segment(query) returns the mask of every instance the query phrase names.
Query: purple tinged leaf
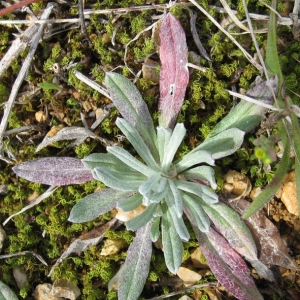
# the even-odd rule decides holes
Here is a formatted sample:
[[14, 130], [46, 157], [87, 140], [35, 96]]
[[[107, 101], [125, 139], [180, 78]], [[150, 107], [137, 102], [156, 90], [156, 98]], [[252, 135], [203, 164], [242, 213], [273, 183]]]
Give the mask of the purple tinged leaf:
[[74, 184], [78, 184], [94, 180], [93, 176], [90, 170], [86, 168], [80, 159], [67, 157], [48, 157], [22, 163], [12, 168], [17, 175], [30, 181], [50, 185], [60, 186]]
[[188, 211], [185, 212], [192, 225], [201, 249], [214, 275], [227, 290], [237, 298], [240, 300], [263, 300], [263, 298], [257, 289], [253, 280], [250, 275], [250, 272], [245, 262], [238, 253], [234, 251], [223, 237], [211, 228], [208, 233], [202, 233], [198, 228], [193, 219]]
[[188, 60], [188, 49], [187, 47], [185, 33], [179, 21], [169, 12], [162, 21], [160, 29], [160, 58], [162, 66], [160, 74], [160, 99], [158, 107], [161, 112], [161, 115], [159, 121], [159, 125], [167, 128], [173, 128], [178, 114], [183, 103], [187, 86], [189, 81], [189, 74], [187, 66]]
[[240, 254], [244, 256], [246, 259], [253, 260], [257, 260], [257, 251], [255, 242], [250, 231], [244, 222], [238, 214], [232, 209], [222, 203], [217, 203], [214, 205], [209, 206], [204, 203], [202, 206], [214, 224], [217, 230], [226, 238], [230, 245], [232, 247]]
[[152, 242], [150, 236], [150, 231], [152, 222], [150, 222], [141, 228], [137, 231], [136, 236], [132, 244], [130, 245], [123, 269], [121, 271], [120, 278], [118, 286], [118, 300], [134, 300], [138, 298], [142, 291], [150, 270], [150, 263], [152, 252]]

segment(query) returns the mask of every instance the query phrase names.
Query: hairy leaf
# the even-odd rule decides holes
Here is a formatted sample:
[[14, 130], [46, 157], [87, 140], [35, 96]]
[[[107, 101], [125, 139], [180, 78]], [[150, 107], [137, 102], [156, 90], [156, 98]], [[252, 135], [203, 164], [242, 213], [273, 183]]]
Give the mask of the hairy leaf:
[[186, 180], [197, 180], [208, 181], [210, 185], [214, 190], [215, 188], [216, 190], [217, 186], [215, 179], [215, 174], [214, 169], [208, 166], [201, 166], [195, 168], [184, 171], [184, 172], [180, 174], [183, 175]]
[[240, 148], [243, 142], [245, 132], [240, 130], [236, 128], [231, 128], [221, 132], [217, 135], [212, 137], [208, 137], [205, 141], [190, 152], [193, 153], [200, 150], [205, 150], [211, 153], [213, 159], [218, 159], [230, 155]]
[[160, 73], [160, 98], [158, 107], [161, 112], [159, 120], [159, 124], [164, 127], [174, 128], [177, 116], [182, 106], [184, 99], [186, 90], [189, 80], [189, 74], [187, 66], [188, 60], [188, 49], [187, 47], [185, 33], [179, 21], [169, 12], [164, 18], [161, 24], [160, 31], [160, 58], [162, 66]]
[[143, 178], [142, 178], [141, 174], [137, 173], [133, 178], [126, 178], [125, 175], [118, 172], [115, 172], [109, 171], [104, 168], [100, 167], [97, 167], [91, 171], [95, 179], [100, 181], [104, 183], [107, 187], [113, 188], [117, 190], [128, 191], [137, 191], [139, 187], [143, 182]]
[[154, 213], [158, 205], [159, 204], [150, 204], [141, 214], [133, 218], [126, 222], [126, 226], [127, 230], [135, 231], [144, 226], [150, 221], [152, 220], [153, 216]]
[[207, 215], [203, 209], [200, 203], [200, 199], [198, 199], [192, 195], [188, 195], [187, 193], [183, 193], [183, 204], [186, 210], [187, 208], [193, 217], [200, 231], [204, 232], [208, 232], [209, 231], [210, 223], [209, 219]]
[[162, 167], [168, 170], [170, 166], [179, 147], [184, 138], [186, 131], [184, 124], [180, 123], [177, 123], [175, 127], [169, 140], [169, 142], [165, 150], [164, 155], [163, 164], [162, 162]]
[[168, 270], [174, 274], [176, 274], [180, 266], [182, 261], [183, 249], [183, 245], [181, 239], [178, 234], [174, 226], [170, 213], [167, 211], [162, 217], [162, 241], [164, 252], [165, 261], [167, 266]]
[[136, 172], [136, 170], [135, 170], [123, 162], [113, 155], [109, 153], [93, 153], [82, 159], [83, 164], [89, 169], [94, 169], [94, 168], [99, 166], [104, 167], [112, 171], [117, 171], [123, 173], [132, 172]]
[[136, 236], [133, 242], [129, 247], [127, 255], [124, 266], [122, 269], [118, 286], [118, 300], [133, 300], [138, 298], [142, 291], [150, 270], [150, 263], [152, 251], [152, 242], [150, 238], [151, 221], [147, 225], [137, 231]]
[[157, 162], [159, 158], [156, 142], [156, 134], [152, 119], [147, 106], [142, 97], [140, 93], [133, 83], [126, 78], [119, 74], [112, 72], [107, 72], [105, 78], [105, 84], [110, 94], [111, 99], [118, 109], [123, 117], [135, 127], [138, 131], [151, 151], [152, 155]]
[[30, 181], [44, 184], [51, 185], [61, 186], [66, 185], [83, 183], [89, 181], [94, 180], [93, 176], [90, 170], [87, 169], [81, 161], [80, 159], [67, 157], [49, 157], [47, 158], [41, 158], [37, 160], [29, 161], [19, 164], [12, 168], [17, 175]]
[[211, 154], [207, 151], [200, 150], [191, 153], [191, 152], [186, 155], [177, 163], [176, 164], [176, 169], [178, 173], [180, 173], [185, 170], [197, 164], [203, 163], [204, 162], [211, 165], [214, 165], [214, 161]]
[[151, 176], [154, 172], [153, 170], [138, 160], [128, 152], [122, 148], [117, 146], [112, 146], [114, 147], [107, 147], [107, 151], [114, 155], [115, 156], [124, 163], [126, 164], [137, 171], [147, 176]]
[[167, 207], [164, 211], [168, 210], [172, 218], [174, 227], [175, 228], [177, 233], [182, 240], [187, 242], [189, 240], [190, 236], [188, 231], [182, 218], [183, 217], [178, 217], [178, 214], [176, 209], [175, 202], [173, 195], [169, 192], [168, 194], [167, 192], [165, 199], [166, 199]]
[[123, 199], [117, 203], [117, 208], [119, 208], [125, 212], [127, 212], [131, 211], [135, 209], [142, 204], [142, 200], [143, 198], [141, 194], [137, 193], [132, 196], [125, 199]]
[[205, 202], [209, 204], [213, 204], [218, 202], [218, 198], [217, 194], [212, 191], [211, 190], [211, 189], [206, 186], [191, 182], [184, 181], [178, 180], [173, 180], [178, 189], [195, 195], [199, 197]]
[[163, 161], [166, 149], [172, 134], [172, 130], [168, 128], [165, 128], [160, 126], [158, 127], [157, 128], [157, 139], [158, 147], [160, 158], [160, 162], [163, 163]]
[[18, 300], [18, 298], [15, 294], [6, 284], [1, 281], [0, 282], [0, 300]]
[[190, 213], [185, 211], [192, 225], [201, 249], [213, 273], [218, 280], [227, 290], [229, 292], [239, 299], [248, 300], [263, 300], [263, 298], [257, 289], [253, 280], [250, 275], [250, 272], [246, 264], [239, 254], [235, 252], [224, 238], [211, 228], [207, 234], [200, 231], [194, 221]]
[[253, 260], [257, 259], [257, 251], [256, 247], [255, 242], [250, 231], [239, 215], [233, 210], [226, 205], [222, 203], [217, 203], [214, 205], [209, 206], [204, 203], [202, 206], [205, 211], [208, 215], [216, 227], [216, 228], [227, 240], [231, 247], [235, 249], [239, 254], [243, 255], [246, 259]]
[[68, 221], [75, 223], [81, 223], [90, 221], [103, 214], [113, 209], [116, 205], [117, 201], [131, 196], [133, 192], [123, 191], [119, 191], [111, 188], [109, 189], [105, 189], [95, 193], [88, 195], [75, 204], [72, 209], [69, 216]]
[[155, 170], [158, 170], [158, 166], [153, 157], [149, 149], [139, 134], [139, 132], [128, 122], [124, 119], [120, 118], [118, 118], [116, 122], [116, 124], [121, 130], [131, 144], [140, 156], [146, 163], [148, 166]]
[[152, 242], [156, 242], [158, 239], [160, 235], [160, 223], [161, 217], [156, 217], [153, 219], [153, 223], [151, 227], [150, 235]]

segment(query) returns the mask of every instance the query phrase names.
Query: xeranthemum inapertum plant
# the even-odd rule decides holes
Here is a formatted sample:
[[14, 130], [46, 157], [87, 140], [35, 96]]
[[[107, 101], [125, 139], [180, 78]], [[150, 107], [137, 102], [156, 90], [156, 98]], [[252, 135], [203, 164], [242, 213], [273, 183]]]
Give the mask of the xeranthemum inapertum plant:
[[[215, 160], [234, 153], [242, 144], [247, 125], [257, 121], [249, 122], [249, 107], [247, 107], [247, 122], [243, 123], [241, 119], [235, 120], [244, 129], [234, 128], [233, 124], [220, 125], [216, 134], [206, 139], [203, 143], [181, 158], [176, 160], [176, 153], [186, 134], [185, 124], [176, 124], [176, 119], [182, 105], [189, 77], [187, 66], [187, 58], [188, 52], [183, 29], [177, 19], [168, 13], [162, 21], [160, 32], [161, 43], [160, 52], [162, 67], [160, 75], [160, 94], [159, 109], [160, 113], [159, 126], [155, 129], [150, 113], [138, 90], [130, 80], [114, 72], [106, 73], [105, 84], [111, 98], [123, 117], [117, 119], [116, 124], [137, 152], [139, 158], [135, 157], [123, 148], [118, 146], [107, 147], [107, 153], [97, 153], [89, 155], [81, 161], [75, 158], [45, 158], [20, 164], [13, 168], [16, 174], [29, 180], [52, 185], [64, 185], [84, 182], [95, 179], [104, 183], [108, 188], [87, 196], [75, 205], [71, 211], [69, 221], [78, 223], [90, 221], [116, 207], [126, 212], [134, 210], [142, 205], [144, 209], [141, 214], [126, 222], [127, 230], [137, 231], [134, 241], [130, 246], [124, 266], [121, 271], [118, 289], [118, 299], [136, 300], [141, 293], [149, 273], [152, 250], [152, 243], [161, 237], [166, 265], [170, 272], [176, 274], [181, 264], [183, 251], [183, 242], [189, 241], [190, 235], [185, 224], [187, 218], [192, 226], [207, 261], [218, 280], [235, 296], [240, 299], [263, 299], [256, 287], [245, 262], [237, 252], [241, 254], [251, 262], [258, 261], [255, 244], [248, 228], [233, 210], [218, 201], [218, 195], [212, 190], [217, 187], [212, 166]], [[255, 118], [262, 112], [255, 112]], [[240, 113], [238, 118], [244, 115]]]

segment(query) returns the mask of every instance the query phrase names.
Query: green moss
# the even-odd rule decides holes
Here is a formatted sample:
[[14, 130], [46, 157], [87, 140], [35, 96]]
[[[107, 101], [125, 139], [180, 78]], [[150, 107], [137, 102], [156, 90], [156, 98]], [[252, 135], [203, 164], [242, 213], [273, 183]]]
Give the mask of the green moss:
[[147, 56], [154, 51], [154, 43], [153, 39], [149, 38], [148, 38], [146, 39], [145, 39], [143, 44], [139, 47], [135, 47], [133, 50], [134, 52], [135, 58], [139, 59], [143, 58]]

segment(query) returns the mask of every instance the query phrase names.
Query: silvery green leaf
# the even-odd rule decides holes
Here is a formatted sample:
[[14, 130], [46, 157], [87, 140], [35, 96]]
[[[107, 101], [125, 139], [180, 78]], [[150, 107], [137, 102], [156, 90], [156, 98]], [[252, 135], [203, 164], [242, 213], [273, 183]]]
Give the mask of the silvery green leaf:
[[117, 201], [131, 196], [133, 192], [120, 191], [113, 189], [105, 189], [87, 196], [82, 199], [77, 203], [73, 207], [71, 211], [69, 216], [68, 221], [76, 223], [81, 223], [90, 221], [107, 212], [113, 209], [116, 205]]
[[142, 204], [142, 202], [143, 196], [138, 193], [137, 193], [132, 196], [125, 199], [122, 199], [120, 202], [119, 200], [116, 207], [120, 209], [125, 212], [127, 212], [131, 211], [135, 209]]
[[147, 206], [145, 210], [139, 215], [133, 218], [126, 222], [126, 226], [127, 230], [135, 231], [144, 226], [150, 221], [152, 220], [154, 212], [155, 212], [158, 205], [159, 204], [149, 204], [151, 205]]
[[137, 172], [129, 166], [123, 163], [123, 162], [113, 155], [109, 153], [93, 153], [82, 159], [83, 164], [89, 169], [93, 169], [98, 166], [107, 168], [108, 169], [113, 171], [124, 172]]
[[156, 217], [161, 217], [163, 215], [163, 211], [162, 210], [161, 205], [157, 205], [157, 207], [153, 215], [156, 219]]
[[174, 182], [177, 188], [181, 190], [198, 196], [205, 202], [210, 205], [218, 202], [218, 198], [217, 194], [212, 191], [211, 190], [211, 189], [204, 185], [199, 184], [191, 182], [178, 180], [174, 180]]
[[203, 203], [202, 207], [215, 225], [218, 231], [226, 238], [229, 243], [236, 251], [250, 260], [257, 260], [257, 251], [255, 243], [251, 233], [249, 229], [241, 218], [240, 215], [226, 205], [222, 203], [218, 203], [214, 205], [207, 205]]
[[194, 196], [183, 193], [183, 205], [184, 205], [186, 209], [188, 209], [190, 213], [193, 217], [200, 231], [204, 232], [208, 232], [209, 231], [210, 223], [209, 219], [207, 215], [203, 209], [200, 203], [201, 200]]
[[169, 168], [178, 149], [184, 138], [186, 131], [184, 124], [180, 123], [177, 123], [172, 133], [172, 135], [166, 148], [164, 153], [164, 157], [162, 165], [164, 169], [169, 169]]
[[165, 128], [160, 126], [158, 127], [157, 128], [157, 141], [160, 158], [160, 162], [163, 163], [164, 155], [168, 144], [172, 134], [172, 130], [169, 128]]
[[176, 169], [178, 173], [180, 173], [185, 170], [197, 164], [205, 162], [206, 163], [212, 165], [214, 165], [214, 160], [212, 157], [211, 153], [207, 152], [209, 151], [198, 150], [200, 151], [191, 152], [187, 154], [177, 163], [176, 164]]
[[160, 223], [161, 217], [155, 217], [153, 220], [152, 227], [151, 225], [150, 237], [152, 241], [152, 242], [156, 242], [158, 239], [160, 235]]
[[122, 116], [136, 128], [145, 142], [149, 148], [155, 160], [158, 161], [159, 157], [156, 142], [156, 134], [152, 119], [147, 106], [142, 97], [140, 93], [133, 83], [129, 80], [121, 75], [113, 72], [107, 72], [104, 81], [113, 102], [120, 112]]
[[205, 139], [204, 142], [191, 151], [193, 153], [200, 150], [205, 150], [211, 153], [213, 159], [218, 159], [230, 155], [240, 148], [243, 142], [245, 132], [240, 130], [236, 128], [232, 128], [227, 130], [223, 131], [217, 135], [210, 138]]
[[173, 221], [168, 210], [162, 217], [162, 242], [164, 251], [164, 255], [167, 268], [171, 273], [176, 274], [180, 266], [182, 261], [183, 249], [183, 245], [181, 239], [178, 234], [174, 226]]
[[113, 147], [108, 146], [107, 149], [107, 151], [111, 153], [124, 163], [126, 164], [137, 171], [147, 176], [147, 177], [151, 176], [154, 172], [153, 170], [141, 162], [139, 161], [128, 152], [122, 148], [117, 146], [113, 146]]
[[147, 196], [147, 194], [149, 194], [151, 190], [156, 188], [156, 187], [159, 183], [160, 179], [162, 178], [160, 173], [159, 172], [155, 172], [154, 174], [150, 176], [147, 180], [143, 182], [139, 188], [139, 191], [142, 195]]
[[128, 191], [136, 191], [140, 188], [139, 187], [143, 182], [143, 180], [128, 181], [121, 179], [117, 177], [109, 171], [104, 168], [98, 167], [97, 167], [91, 171], [95, 179], [100, 181], [104, 183], [107, 186], [113, 188], [117, 190]]
[[18, 300], [18, 298], [15, 294], [6, 284], [1, 281], [0, 282], [0, 300]]
[[159, 193], [154, 192], [152, 191], [147, 195], [148, 197], [149, 198], [145, 197], [143, 198], [146, 199], [147, 199], [145, 203], [158, 203], [162, 201], [165, 197], [168, 191], [168, 189], [165, 189], [165, 190]]
[[[253, 103], [251, 103], [245, 100], [241, 100], [240, 103], [233, 108], [216, 126], [210, 137], [214, 136], [230, 128], [237, 128], [245, 132], [248, 132], [252, 130], [258, 125], [260, 124], [262, 117], [266, 113], [268, 109]], [[267, 82], [262, 80], [262, 78], [258, 76], [253, 84], [247, 92], [246, 95], [257, 100], [261, 100], [264, 104], [271, 104], [274, 102], [273, 95], [270, 89], [267, 84]], [[275, 95], [277, 94], [278, 84], [278, 78], [279, 77], [275, 76], [270, 79], [271, 87]]]
[[184, 171], [184, 172], [180, 174], [183, 175], [186, 180], [201, 180], [208, 181], [213, 189], [217, 189], [217, 185], [215, 179], [215, 173], [213, 168], [209, 166], [200, 166], [195, 168], [194, 168]]
[[[169, 191], [166, 195], [165, 200], [166, 198], [167, 209], [170, 213], [172, 218], [174, 227], [175, 227], [176, 231], [180, 238], [184, 241], [188, 241], [190, 237], [190, 236], [182, 218], [183, 217], [178, 217], [178, 214], [176, 210], [175, 201], [172, 194], [171, 195]], [[166, 211], [166, 209], [163, 210]]]
[[121, 130], [131, 144], [140, 156], [146, 163], [148, 166], [155, 170], [158, 170], [158, 166], [153, 157], [148, 147], [145, 143], [141, 137], [139, 133], [129, 122], [124, 119], [120, 118], [117, 118], [116, 124]]
[[136, 236], [132, 244], [130, 245], [124, 265], [121, 272], [118, 287], [118, 300], [134, 300], [138, 298], [142, 291], [150, 270], [150, 263], [152, 252], [152, 242], [150, 238], [151, 221], [147, 225], [137, 231]]
[[168, 180], [169, 185], [170, 189], [170, 193], [172, 194], [175, 204], [175, 208], [177, 215], [179, 218], [182, 217], [183, 212], [182, 203], [182, 199], [181, 195], [179, 191], [175, 185], [172, 180]]

